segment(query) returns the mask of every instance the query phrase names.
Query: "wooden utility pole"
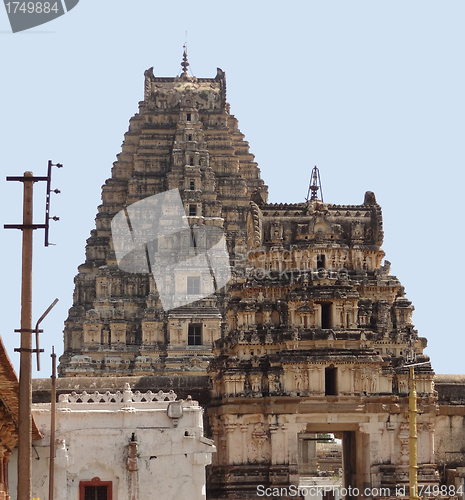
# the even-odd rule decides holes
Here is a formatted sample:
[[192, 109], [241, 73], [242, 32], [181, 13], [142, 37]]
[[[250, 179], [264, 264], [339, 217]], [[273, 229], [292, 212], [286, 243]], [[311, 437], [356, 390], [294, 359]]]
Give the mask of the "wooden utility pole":
[[[21, 292], [21, 328], [14, 331], [20, 333], [20, 348], [14, 350], [20, 352], [19, 397], [18, 436], [18, 477], [17, 500], [32, 500], [32, 461], [31, 457], [32, 447], [32, 365], [32, 353], [44, 352], [38, 346], [39, 324], [54, 306], [58, 300], [57, 298], [37, 322], [35, 329], [32, 329], [32, 265], [33, 243], [33, 229], [45, 229], [45, 246], [49, 245], [48, 237], [51, 183], [51, 166], [63, 167], [61, 164], [54, 165], [49, 160], [48, 165], [48, 175], [44, 177], [34, 177], [33, 173], [27, 170], [22, 177], [7, 177], [6, 181], [18, 181], [23, 183], [23, 223], [19, 225], [15, 224], [5, 224], [4, 229], [20, 229], [22, 233], [22, 269]], [[47, 181], [45, 220], [45, 224], [33, 224], [33, 182]], [[32, 333], [36, 333], [36, 349], [32, 349]], [[53, 220], [59, 220], [58, 217], [52, 217]], [[58, 194], [60, 190], [53, 190]]]
[[19, 399], [19, 418], [18, 433], [20, 437], [18, 447], [18, 500], [30, 500], [32, 496], [31, 476], [32, 426], [31, 416], [32, 398], [31, 376], [32, 372], [31, 366], [32, 350], [32, 263], [33, 241], [33, 186], [34, 178], [32, 172], [25, 172], [23, 184], [24, 188], [23, 210], [22, 273], [21, 298], [21, 325]]

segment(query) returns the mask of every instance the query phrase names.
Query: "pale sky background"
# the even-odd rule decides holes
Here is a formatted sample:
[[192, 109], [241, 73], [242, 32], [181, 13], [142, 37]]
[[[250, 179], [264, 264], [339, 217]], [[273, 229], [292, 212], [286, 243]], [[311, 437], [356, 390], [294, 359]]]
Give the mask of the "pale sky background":
[[[313, 165], [320, 167], [325, 203], [361, 204], [366, 190], [374, 191], [383, 209], [386, 257], [416, 308], [413, 319], [420, 336], [428, 338], [428, 353], [436, 373], [465, 373], [462, 264], [465, 109], [464, 89], [465, 1], [394, 0], [250, 1], [221, 2], [215, 1], [83, 0], [71, 11], [57, 20], [22, 33], [12, 34], [5, 11], [0, 4], [0, 108], [1, 174], [0, 178], [2, 282], [0, 287], [1, 335], [19, 374], [19, 335], [13, 332], [20, 322], [21, 232], [3, 229], [3, 225], [22, 221], [22, 184], [5, 181], [5, 177], [31, 170], [38, 176], [46, 175], [47, 160], [64, 163], [64, 169], [53, 171], [53, 186], [63, 192], [52, 197], [52, 214], [61, 218], [51, 226], [50, 239], [56, 246], [43, 248], [44, 230], [34, 233], [34, 323], [56, 296], [61, 300], [42, 325], [42, 370], [33, 376], [50, 377], [52, 343], [61, 355], [63, 323], [72, 304], [73, 280], [81, 263], [100, 200], [101, 186], [110, 173], [131, 118], [143, 97], [144, 71], [153, 65], [155, 76], [176, 76], [179, 72], [186, 29], [191, 72], [197, 77], [214, 77], [218, 66], [227, 73], [227, 98], [266, 181], [272, 202], [303, 202]], [[35, 184], [35, 223], [44, 223], [45, 185]]]

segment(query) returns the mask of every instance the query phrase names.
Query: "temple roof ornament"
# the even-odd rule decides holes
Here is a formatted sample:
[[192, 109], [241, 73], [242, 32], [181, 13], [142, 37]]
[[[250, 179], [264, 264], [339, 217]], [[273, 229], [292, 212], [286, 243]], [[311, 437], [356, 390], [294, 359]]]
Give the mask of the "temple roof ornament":
[[[319, 169], [315, 166], [312, 170], [312, 172], [308, 191], [306, 199], [307, 202], [310, 198], [310, 201], [318, 201], [318, 191], [320, 191], [321, 200], [323, 203], [323, 198], [321, 182], [320, 176]], [[309, 199], [309, 197], [311, 191], [311, 195]]]
[[187, 57], [187, 45], [185, 44], [183, 48], [184, 48], [183, 55], [183, 59], [181, 63], [182, 69], [183, 67], [183, 71], [180, 77], [185, 79], [190, 78], [190, 75], [188, 73], [187, 68], [189, 67], [189, 63]]

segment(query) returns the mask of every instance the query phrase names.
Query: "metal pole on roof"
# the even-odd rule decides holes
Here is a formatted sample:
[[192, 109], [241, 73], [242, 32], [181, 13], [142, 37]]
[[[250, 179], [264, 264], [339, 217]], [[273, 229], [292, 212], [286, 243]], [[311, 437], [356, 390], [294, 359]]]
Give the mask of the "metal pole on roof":
[[[417, 397], [414, 368], [417, 366], [422, 366], [430, 364], [429, 360], [428, 362], [424, 362], [408, 364], [402, 366], [399, 368], [409, 368], [409, 500], [418, 500], [418, 475], [417, 434]], [[410, 358], [414, 360], [415, 357], [412, 351]]]
[[52, 347], [52, 364], [51, 387], [51, 420], [50, 443], [50, 456], [49, 479], [49, 500], [53, 500], [54, 494], [54, 474], [55, 452], [55, 436], [56, 414], [56, 355], [54, 351], [54, 347]]
[[418, 480], [417, 447], [417, 396], [415, 383], [414, 366], [409, 367], [410, 376], [409, 415], [409, 500], [418, 500]]

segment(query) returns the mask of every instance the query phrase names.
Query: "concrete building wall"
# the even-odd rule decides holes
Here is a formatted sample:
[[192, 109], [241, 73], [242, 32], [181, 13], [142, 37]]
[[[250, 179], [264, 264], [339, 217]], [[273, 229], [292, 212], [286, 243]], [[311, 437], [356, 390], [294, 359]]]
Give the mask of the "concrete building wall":
[[[177, 401], [174, 393], [133, 393], [127, 386], [124, 392], [62, 395], [57, 406], [54, 500], [78, 499], [80, 488], [84, 482], [96, 485], [111, 482], [113, 500], [164, 499], [183, 498], [195, 500], [205, 499], [205, 466], [211, 462], [211, 455], [215, 450], [212, 442], [203, 436], [202, 409], [195, 400]], [[50, 455], [50, 403], [33, 404], [33, 414], [44, 438], [34, 442], [32, 490], [34, 498], [48, 498], [48, 486]], [[16, 499], [16, 476], [11, 474], [10, 479], [12, 499]], [[16, 453], [12, 459], [16, 463]]]

